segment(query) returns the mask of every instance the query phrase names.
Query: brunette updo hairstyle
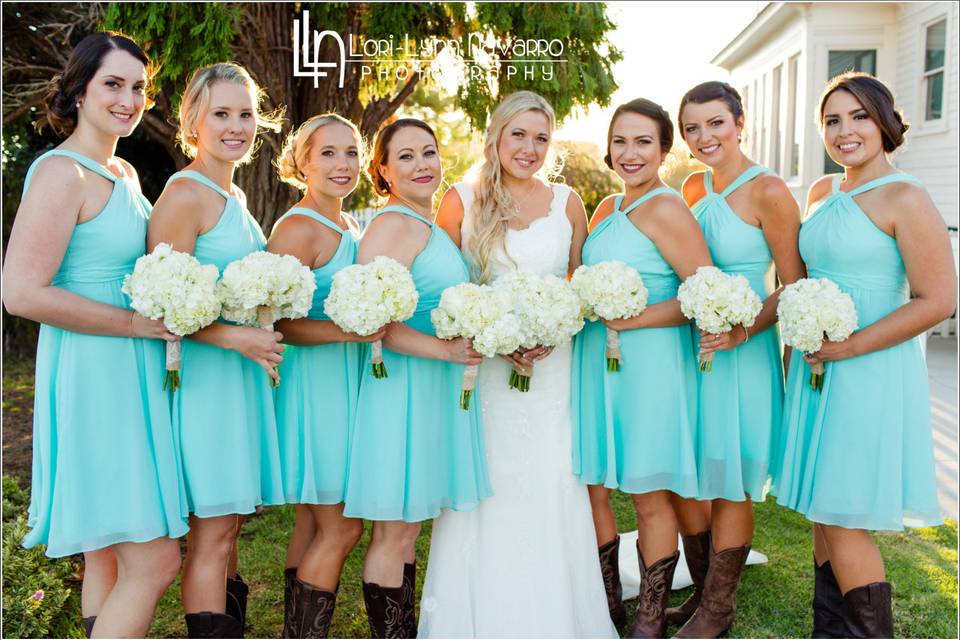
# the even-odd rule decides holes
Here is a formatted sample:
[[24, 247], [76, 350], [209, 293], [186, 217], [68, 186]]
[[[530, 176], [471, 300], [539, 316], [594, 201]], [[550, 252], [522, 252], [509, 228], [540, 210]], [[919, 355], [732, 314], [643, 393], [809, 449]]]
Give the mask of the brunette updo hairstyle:
[[668, 153], [673, 146], [674, 129], [668, 113], [658, 103], [642, 98], [637, 98], [617, 107], [611, 118], [607, 138], [607, 149], [604, 161], [608, 168], [613, 169], [610, 148], [612, 140], [613, 127], [618, 117], [625, 113], [632, 113], [648, 117], [656, 122], [658, 129], [658, 136], [661, 150]]
[[411, 118], [401, 118], [381, 128], [376, 134], [373, 145], [373, 151], [367, 168], [367, 172], [371, 180], [375, 192], [382, 197], [387, 197], [391, 194], [389, 186], [379, 170], [380, 166], [386, 165], [390, 142], [397, 132], [406, 127], [414, 127], [422, 129], [431, 135], [438, 146], [435, 132], [429, 125], [419, 119]]
[[683, 137], [683, 126], [682, 117], [685, 106], [689, 103], [702, 104], [716, 100], [722, 101], [733, 115], [735, 121], [744, 116], [744, 111], [741, 96], [732, 86], [724, 82], [716, 81], [709, 81], [697, 85], [684, 94], [678, 110], [678, 128]]
[[[71, 52], [63, 71], [50, 81], [43, 103], [45, 114], [33, 124], [39, 133], [49, 125], [57, 135], [65, 138], [72, 134], [78, 123], [77, 104], [93, 77], [101, 66], [104, 58], [110, 52], [116, 50], [126, 51], [144, 65], [147, 71], [147, 90], [155, 70], [148, 57], [138, 45], [128, 37], [113, 31], [104, 31], [91, 34], [82, 39]], [[146, 107], [151, 107], [152, 103], [147, 92]]]
[[847, 91], [854, 96], [881, 131], [884, 152], [891, 153], [905, 142], [905, 134], [909, 128], [909, 124], [905, 122], [901, 112], [896, 109], [894, 96], [888, 87], [874, 76], [861, 72], [849, 71], [836, 76], [828, 82], [819, 102], [819, 117], [821, 126], [823, 125], [825, 104], [830, 95], [839, 90]]

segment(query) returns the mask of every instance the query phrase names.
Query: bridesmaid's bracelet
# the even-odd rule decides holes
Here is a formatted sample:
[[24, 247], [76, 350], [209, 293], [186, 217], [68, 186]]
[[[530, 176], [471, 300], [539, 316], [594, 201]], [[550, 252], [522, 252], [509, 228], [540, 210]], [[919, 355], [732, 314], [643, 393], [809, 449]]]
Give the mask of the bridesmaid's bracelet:
[[743, 344], [745, 344], [749, 339], [749, 334], [746, 326], [745, 326], [741, 324], [742, 325], [740, 325], [743, 330], [745, 337]]

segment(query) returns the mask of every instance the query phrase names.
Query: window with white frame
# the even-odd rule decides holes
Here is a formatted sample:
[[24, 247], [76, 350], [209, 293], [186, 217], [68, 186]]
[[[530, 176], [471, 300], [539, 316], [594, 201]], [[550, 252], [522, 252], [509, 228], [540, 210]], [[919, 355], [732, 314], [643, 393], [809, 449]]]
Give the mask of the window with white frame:
[[946, 19], [944, 18], [927, 26], [925, 30], [924, 63], [923, 75], [924, 99], [924, 117], [925, 121], [939, 120], [943, 117], [943, 113], [946, 47]]
[[787, 71], [788, 78], [787, 83], [788, 88], [787, 95], [787, 120], [786, 128], [788, 136], [786, 146], [788, 155], [787, 172], [790, 178], [799, 176], [800, 170], [800, 146], [802, 135], [802, 119], [805, 112], [803, 108], [797, 108], [798, 92], [799, 54], [793, 56], [788, 60]]
[[778, 66], [773, 69], [772, 76], [771, 119], [770, 129], [771, 127], [771, 160], [770, 164], [774, 172], [779, 175], [781, 167], [781, 136], [780, 121], [781, 99], [781, 80], [782, 66]]

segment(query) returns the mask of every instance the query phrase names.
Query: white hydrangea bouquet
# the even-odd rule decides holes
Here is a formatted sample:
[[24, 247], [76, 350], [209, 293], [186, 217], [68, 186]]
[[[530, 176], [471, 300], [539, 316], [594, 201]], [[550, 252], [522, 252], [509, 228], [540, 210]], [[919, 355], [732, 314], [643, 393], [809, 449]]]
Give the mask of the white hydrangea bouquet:
[[[853, 300], [828, 278], [804, 278], [784, 287], [779, 298], [777, 312], [783, 343], [806, 354], [815, 353], [821, 349], [825, 333], [832, 341], [844, 341], [857, 329], [858, 319]], [[825, 368], [821, 362], [811, 367], [810, 386], [815, 391], [822, 390]]]
[[[699, 329], [713, 335], [727, 332], [740, 323], [746, 328], [753, 325], [762, 308], [761, 300], [751, 288], [747, 279], [741, 275], [730, 275], [713, 266], [703, 266], [698, 268], [696, 273], [685, 280], [678, 289], [678, 297], [683, 315], [694, 321]], [[699, 368], [703, 373], [712, 371], [713, 352], [702, 357], [699, 361]]]
[[[514, 271], [499, 278], [493, 283], [493, 287], [503, 292], [511, 302], [512, 309], [520, 324], [520, 345], [528, 349], [538, 346], [551, 347], [566, 343], [581, 330], [584, 324], [580, 300], [566, 281], [551, 274], [538, 275], [520, 271]], [[523, 392], [529, 391], [532, 372], [514, 367], [510, 374], [509, 386]]]
[[[201, 265], [195, 257], [186, 253], [173, 250], [171, 244], [159, 243], [151, 253], [141, 257], [136, 261], [133, 273], [125, 276], [121, 290], [130, 297], [133, 309], [145, 317], [155, 320], [162, 319], [167, 330], [181, 337], [195, 332], [214, 322], [220, 316], [221, 304], [216, 293], [216, 284], [219, 273], [215, 265]], [[180, 386], [181, 346], [179, 342], [166, 342], [166, 372], [162, 388], [176, 391]]]
[[[217, 288], [218, 294], [223, 305], [222, 316], [225, 320], [273, 331], [274, 322], [281, 319], [293, 319], [306, 317], [312, 305], [312, 297], [317, 285], [310, 269], [293, 256], [257, 251], [231, 263], [225, 269]], [[273, 386], [278, 386], [279, 382], [271, 379]]]
[[[630, 318], [640, 314], [647, 306], [648, 292], [638, 271], [620, 261], [603, 261], [591, 266], [583, 265], [577, 268], [569, 283], [581, 301], [583, 315], [590, 320], [602, 319], [607, 320]], [[619, 372], [621, 356], [618, 332], [608, 327], [606, 331], [606, 348], [607, 370], [611, 372]]]
[[[397, 261], [385, 256], [379, 256], [366, 265], [352, 265], [341, 270], [334, 275], [330, 292], [324, 303], [324, 311], [336, 325], [345, 331], [364, 336], [371, 335], [389, 323], [406, 321], [414, 314], [419, 296], [410, 271]], [[388, 377], [382, 354], [382, 343], [378, 340], [371, 344], [372, 375], [376, 378]]]
[[[461, 283], [444, 290], [437, 308], [431, 310], [431, 319], [438, 337], [442, 339], [467, 338], [473, 340], [473, 348], [487, 357], [511, 353], [520, 346], [521, 335], [519, 322], [511, 309], [511, 301], [503, 291], [484, 285]], [[478, 365], [470, 365], [465, 368], [459, 406], [464, 410], [468, 410], [478, 371]]]

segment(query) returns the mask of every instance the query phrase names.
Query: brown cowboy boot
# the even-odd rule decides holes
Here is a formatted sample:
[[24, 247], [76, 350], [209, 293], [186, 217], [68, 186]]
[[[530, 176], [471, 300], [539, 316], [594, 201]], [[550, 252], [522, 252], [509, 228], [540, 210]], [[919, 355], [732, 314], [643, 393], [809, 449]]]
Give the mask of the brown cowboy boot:
[[711, 545], [711, 533], [709, 529], [700, 533], [682, 537], [685, 561], [693, 583], [694, 589], [691, 595], [677, 607], [671, 607], [666, 610], [667, 623], [675, 625], [682, 625], [692, 616], [699, 604], [703, 591], [703, 585], [708, 568]]
[[846, 637], [853, 638], [893, 638], [892, 601], [892, 594], [891, 585], [886, 582], [876, 582], [851, 589], [843, 597], [843, 618], [846, 629]]
[[247, 617], [247, 604], [249, 589], [238, 572], [234, 578], [226, 578], [226, 590], [225, 613], [239, 620], [244, 629], [248, 628]]
[[223, 613], [207, 612], [185, 614], [188, 638], [231, 638], [236, 639], [244, 637], [242, 624], [234, 617]]
[[405, 563], [402, 586], [403, 591], [404, 623], [407, 638], [415, 638], [417, 634], [417, 623], [415, 605], [416, 567], [416, 561], [412, 563]]
[[97, 618], [97, 616], [90, 616], [88, 617], [82, 618], [82, 621], [85, 632], [87, 638], [92, 638], [92, 631]]
[[616, 628], [622, 632], [627, 622], [627, 612], [623, 600], [622, 585], [619, 570], [619, 543], [620, 537], [616, 536], [613, 540], [598, 548], [601, 572], [608, 603], [608, 608], [611, 619]]
[[812, 604], [813, 610], [813, 625], [812, 638], [847, 638], [847, 631], [843, 619], [843, 597], [829, 561], [818, 566], [814, 557], [815, 575], [814, 592]]
[[716, 638], [728, 630], [733, 623], [736, 607], [736, 593], [745, 562], [751, 546], [747, 545], [716, 552], [712, 549], [700, 604], [693, 615], [674, 637], [679, 638]]
[[405, 625], [403, 594], [403, 586], [392, 588], [381, 587], [380, 584], [363, 582], [362, 586], [365, 605], [372, 638], [382, 639], [389, 638], [408, 638], [408, 629]]
[[290, 567], [284, 569], [284, 613], [283, 638], [299, 638], [299, 632], [297, 628], [297, 623], [299, 616], [299, 605], [297, 593], [296, 567]]
[[336, 593], [318, 589], [297, 579], [294, 592], [297, 596], [299, 614], [295, 624], [298, 638], [327, 638], [332, 621], [336, 602]]
[[679, 551], [657, 561], [651, 566], [647, 568], [637, 543], [637, 547], [641, 578], [638, 607], [632, 628], [629, 635], [630, 638], [665, 638], [667, 624], [665, 614], [666, 606], [668, 602], [674, 573], [679, 557]]

